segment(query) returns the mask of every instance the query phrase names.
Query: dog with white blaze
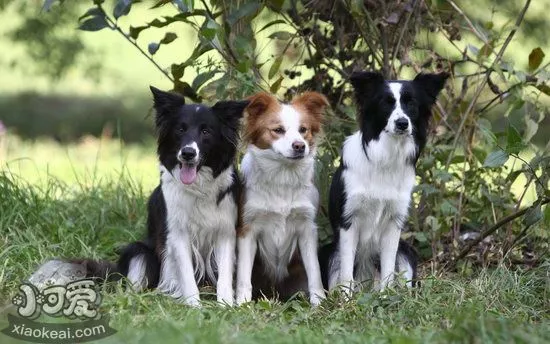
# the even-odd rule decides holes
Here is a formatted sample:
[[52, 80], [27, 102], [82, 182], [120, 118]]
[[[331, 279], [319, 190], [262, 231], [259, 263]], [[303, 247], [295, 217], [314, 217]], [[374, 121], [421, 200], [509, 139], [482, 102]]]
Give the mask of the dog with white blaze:
[[317, 254], [317, 229], [315, 220], [319, 199], [318, 192], [314, 184], [314, 168], [318, 137], [320, 133], [324, 110], [328, 105], [327, 99], [317, 92], [307, 92], [296, 97], [288, 104], [282, 103], [269, 93], [260, 93], [249, 98], [250, 102], [245, 111], [244, 139], [248, 146], [241, 166], [244, 186], [242, 204], [243, 226], [239, 229], [237, 242], [238, 254], [236, 293], [236, 302], [240, 304], [262, 296], [275, 296], [284, 301], [298, 291], [307, 290], [312, 304], [316, 305], [325, 297]]
[[414, 250], [399, 238], [407, 219], [412, 191], [415, 184], [415, 164], [426, 143], [432, 107], [449, 74], [420, 74], [413, 80], [386, 81], [381, 74], [372, 72], [355, 72], [351, 77], [358, 113], [359, 130], [344, 141], [340, 166], [334, 174], [330, 190], [329, 209], [330, 220], [334, 235], [333, 243], [320, 250], [320, 258], [324, 267], [323, 276], [325, 284], [330, 290], [339, 284], [351, 293], [362, 282], [373, 279], [375, 289], [382, 290], [392, 282], [396, 272], [403, 275], [410, 287], [416, 278], [417, 257]]
[[233, 285], [235, 260], [236, 230], [238, 226], [238, 203], [241, 184], [235, 165], [235, 161], [239, 136], [239, 123], [248, 101], [220, 101], [211, 107], [200, 104], [187, 104], [182, 96], [150, 87], [153, 95], [158, 142], [157, 151], [160, 163], [160, 183], [153, 192], [148, 201], [147, 235], [145, 240], [129, 244], [123, 251], [117, 265], [104, 260], [74, 259], [69, 261], [55, 260], [43, 265], [31, 278], [38, 283], [62, 268], [67, 273], [80, 272], [87, 277], [114, 280], [124, 275], [135, 290], [156, 288], [189, 305], [198, 306], [200, 301], [198, 286], [204, 283], [216, 285], [217, 302], [229, 305], [234, 304], [234, 290]]

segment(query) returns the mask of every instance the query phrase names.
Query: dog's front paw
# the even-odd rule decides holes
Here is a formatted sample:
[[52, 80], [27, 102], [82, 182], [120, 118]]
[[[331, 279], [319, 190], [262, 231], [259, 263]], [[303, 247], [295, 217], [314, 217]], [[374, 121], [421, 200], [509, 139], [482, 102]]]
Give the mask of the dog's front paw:
[[233, 306], [234, 300], [232, 293], [230, 294], [222, 294], [218, 293], [217, 297], [217, 301], [220, 305], [225, 306]]
[[310, 293], [310, 302], [312, 306], [317, 306], [326, 298], [324, 290], [320, 290], [318, 291], [314, 291]]
[[186, 298], [182, 297], [180, 300], [182, 303], [188, 306], [196, 308], [200, 308], [201, 306], [200, 299], [199, 295], [194, 295]]
[[242, 287], [237, 289], [237, 294], [236, 301], [237, 305], [241, 305], [247, 302], [250, 302], [252, 298], [252, 288], [244, 287]]

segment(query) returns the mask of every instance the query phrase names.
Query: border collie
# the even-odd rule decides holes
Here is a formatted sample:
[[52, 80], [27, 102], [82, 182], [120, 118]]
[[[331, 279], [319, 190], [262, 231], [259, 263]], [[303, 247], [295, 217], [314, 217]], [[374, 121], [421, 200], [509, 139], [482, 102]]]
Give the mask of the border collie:
[[[238, 233], [238, 252], [236, 302], [240, 304], [269, 293], [272, 287], [282, 300], [289, 297], [295, 292], [308, 289], [311, 303], [316, 305], [325, 297], [317, 254], [317, 229], [315, 221], [319, 196], [313, 180], [317, 140], [320, 132], [324, 108], [330, 104], [324, 96], [315, 92], [307, 92], [294, 98], [290, 104], [283, 104], [270, 94], [260, 93], [249, 98], [250, 103], [245, 110], [245, 141], [249, 143], [241, 165], [243, 177], [243, 224]], [[304, 270], [307, 277], [307, 288], [294, 281], [294, 273], [301, 274]]]
[[362, 282], [372, 278], [375, 282], [374, 288], [381, 291], [392, 282], [396, 271], [403, 274], [409, 287], [416, 276], [416, 252], [404, 242], [400, 242], [400, 234], [407, 219], [412, 190], [415, 184], [415, 166], [420, 153], [425, 146], [432, 107], [449, 74], [419, 74], [413, 81], [386, 81], [380, 73], [358, 72], [350, 76], [358, 109], [359, 130], [344, 141], [341, 163], [334, 175], [330, 190], [329, 213], [334, 235], [333, 252], [328, 265], [328, 287], [332, 290], [338, 283], [350, 293], [356, 286], [353, 281]]
[[239, 194], [241, 186], [234, 164], [237, 148], [239, 122], [248, 101], [219, 101], [212, 107], [196, 104], [186, 105], [183, 97], [151, 87], [156, 115], [156, 126], [158, 133], [158, 152], [161, 174], [160, 183], [149, 198], [147, 223], [148, 231], [146, 239], [128, 245], [122, 253], [116, 267], [108, 262], [92, 260], [55, 261], [55, 266], [45, 264], [33, 275], [37, 281], [51, 275], [54, 267], [76, 271], [83, 268], [87, 277], [105, 278], [109, 273], [116, 272], [126, 277], [135, 290], [156, 288], [189, 305], [198, 306], [200, 301], [198, 284], [208, 282], [216, 285], [218, 302], [230, 305], [234, 302], [233, 283]]

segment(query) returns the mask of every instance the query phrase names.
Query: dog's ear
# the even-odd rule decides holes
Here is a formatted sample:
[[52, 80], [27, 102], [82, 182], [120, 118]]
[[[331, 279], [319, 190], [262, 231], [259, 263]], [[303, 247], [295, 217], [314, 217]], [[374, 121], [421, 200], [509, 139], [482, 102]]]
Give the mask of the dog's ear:
[[156, 112], [156, 122], [158, 127], [165, 117], [172, 112], [185, 104], [185, 98], [175, 93], [162, 91], [150, 85], [150, 89], [153, 95], [153, 106]]
[[432, 106], [435, 102], [438, 95], [443, 88], [448, 77], [449, 77], [449, 73], [444, 72], [437, 74], [418, 74], [413, 81], [416, 89], [422, 92], [427, 96], [428, 106]]
[[246, 100], [242, 100], [238, 101], [220, 101], [215, 104], [212, 109], [217, 116], [221, 119], [223, 123], [231, 126], [236, 128], [238, 126], [239, 120], [243, 117], [244, 109], [249, 105], [250, 101]]
[[264, 92], [260, 92], [248, 98], [249, 102], [250, 102], [246, 108], [246, 114], [247, 118], [256, 118], [267, 110], [271, 106], [275, 104], [279, 104], [278, 100], [272, 95], [268, 93]]
[[320, 122], [323, 120], [323, 113], [326, 107], [330, 105], [329, 102], [325, 96], [317, 92], [306, 92], [296, 97], [292, 101], [292, 105], [302, 106]]
[[237, 146], [239, 124], [239, 120], [242, 118], [244, 110], [249, 103], [249, 100], [243, 100], [239, 101], [220, 101], [215, 104], [212, 108], [214, 113], [221, 121], [223, 125], [221, 130], [221, 134], [224, 139], [235, 146]]
[[380, 85], [384, 83], [384, 79], [383, 75], [377, 72], [354, 72], [350, 77], [350, 81], [354, 89], [356, 101], [360, 101], [364, 99], [368, 94], [373, 92], [375, 88], [379, 87]]

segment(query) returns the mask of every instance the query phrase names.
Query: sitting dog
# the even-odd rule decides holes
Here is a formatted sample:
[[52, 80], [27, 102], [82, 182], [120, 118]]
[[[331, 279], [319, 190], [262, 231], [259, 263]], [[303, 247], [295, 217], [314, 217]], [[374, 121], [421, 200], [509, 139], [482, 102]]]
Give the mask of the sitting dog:
[[375, 280], [375, 288], [382, 290], [393, 281], [397, 263], [397, 271], [404, 274], [410, 287], [416, 276], [416, 256], [413, 249], [400, 240], [400, 233], [407, 219], [412, 190], [415, 184], [415, 164], [426, 142], [432, 107], [449, 74], [419, 74], [413, 81], [387, 81], [380, 73], [360, 72], [352, 75], [351, 80], [358, 109], [359, 130], [345, 140], [340, 165], [333, 177], [330, 190], [329, 213], [335, 242], [321, 251], [321, 260], [326, 261], [326, 282], [331, 290], [339, 283], [350, 291], [355, 288], [354, 281]]
[[[308, 290], [311, 303], [317, 305], [325, 296], [322, 284], [317, 253], [317, 230], [315, 221], [319, 195], [313, 181], [317, 139], [321, 129], [323, 109], [329, 104], [324, 96], [315, 92], [307, 92], [297, 97], [289, 104], [280, 103], [274, 96], [262, 92], [249, 98], [250, 102], [245, 111], [245, 139], [248, 145], [242, 164], [243, 184], [243, 224], [238, 233], [238, 254], [236, 296], [237, 305], [246, 302], [263, 294], [267, 295], [273, 290], [282, 299], [286, 299], [297, 291]], [[301, 276], [304, 271], [307, 278], [307, 287], [298, 282], [303, 278], [294, 280], [294, 275]]]
[[148, 204], [147, 235], [145, 240], [130, 244], [123, 250], [117, 265], [101, 260], [73, 260], [68, 262], [56, 260], [54, 264], [46, 264], [33, 275], [36, 282], [40, 284], [40, 276], [52, 276], [52, 271], [62, 267], [65, 274], [70, 273], [71, 268], [75, 272], [83, 272], [88, 277], [104, 278], [115, 273], [126, 277], [134, 289], [156, 288], [190, 305], [197, 306], [200, 300], [198, 284], [207, 281], [216, 285], [218, 302], [230, 305], [234, 303], [233, 283], [235, 259], [236, 231], [238, 216], [238, 202], [241, 183], [234, 164], [237, 148], [239, 122], [248, 101], [219, 101], [213, 107], [197, 104], [186, 104], [183, 97], [151, 87], [156, 115], [156, 126], [158, 133], [158, 152], [161, 172], [160, 183], [150, 196]]

